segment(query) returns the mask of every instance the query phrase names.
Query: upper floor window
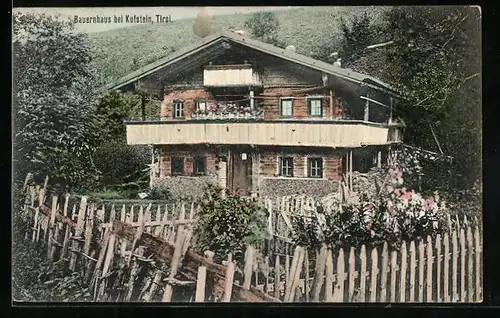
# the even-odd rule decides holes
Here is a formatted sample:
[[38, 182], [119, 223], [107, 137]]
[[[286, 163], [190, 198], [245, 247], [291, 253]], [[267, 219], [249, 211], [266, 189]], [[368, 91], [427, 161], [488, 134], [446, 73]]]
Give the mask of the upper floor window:
[[323, 113], [323, 109], [322, 100], [321, 98], [308, 98], [308, 104], [309, 116], [314, 117], [322, 117]]
[[196, 103], [196, 110], [199, 111], [206, 111], [207, 109], [207, 105], [206, 101], [200, 100], [199, 99]]
[[171, 174], [174, 175], [180, 175], [184, 174], [184, 158], [182, 157], [172, 157], [171, 160]]
[[175, 103], [174, 101], [173, 108], [174, 114], [174, 118], [184, 118], [184, 103], [181, 101], [176, 101]]
[[279, 160], [279, 175], [282, 176], [289, 177], [293, 177], [293, 158], [291, 157], [280, 157]]
[[309, 158], [307, 159], [308, 169], [308, 177], [315, 178], [322, 178], [323, 176], [323, 159], [321, 158]]
[[291, 98], [284, 98], [280, 100], [280, 113], [282, 117], [292, 117], [293, 115], [293, 99]]
[[205, 157], [201, 156], [198, 156], [194, 158], [193, 172], [198, 175], [202, 175], [206, 173], [206, 161]]

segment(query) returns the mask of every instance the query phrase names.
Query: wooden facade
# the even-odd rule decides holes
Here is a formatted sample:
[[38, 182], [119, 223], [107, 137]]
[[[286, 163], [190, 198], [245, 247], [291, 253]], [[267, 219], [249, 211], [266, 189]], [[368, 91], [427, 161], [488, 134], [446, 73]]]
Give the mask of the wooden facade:
[[[351, 71], [335, 70], [330, 65], [250, 39], [227, 35], [207, 42], [162, 64], [157, 63], [132, 79], [136, 81], [135, 89], [160, 93], [161, 109], [160, 120], [133, 122], [127, 122], [127, 140], [129, 144], [146, 144], [168, 150], [161, 152], [157, 162], [170, 162], [168, 158], [176, 156], [176, 147], [191, 147], [198, 150], [198, 145], [208, 145], [225, 151], [216, 155], [216, 168], [214, 172], [219, 185], [230, 189], [239, 194], [247, 195], [258, 191], [263, 179], [280, 178], [279, 171], [281, 163], [276, 156], [280, 154], [294, 159], [304, 172], [295, 174], [285, 180], [307, 180], [309, 163], [300, 153], [316, 152], [317, 159], [322, 157], [321, 176], [312, 180], [337, 182], [349, 173], [355, 166], [351, 151], [368, 147], [379, 152], [377, 166], [381, 163], [380, 148], [402, 140], [397, 126], [393, 124], [392, 99], [382, 87], [374, 89], [373, 80], [364, 82], [361, 75]], [[273, 160], [269, 160], [262, 148], [276, 148], [271, 152]], [[165, 166], [159, 177], [174, 177]], [[212, 158], [213, 151], [207, 149], [206, 158]], [[310, 187], [305, 182], [298, 187]], [[372, 161], [368, 157], [360, 161]], [[277, 171], [274, 176], [268, 171]], [[326, 189], [332, 185], [325, 184]]]

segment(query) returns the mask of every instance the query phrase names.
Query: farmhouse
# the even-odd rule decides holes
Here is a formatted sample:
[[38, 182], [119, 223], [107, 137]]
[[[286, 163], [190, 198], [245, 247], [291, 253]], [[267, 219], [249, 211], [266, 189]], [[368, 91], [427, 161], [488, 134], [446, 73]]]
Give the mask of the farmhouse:
[[382, 165], [387, 160], [390, 145], [401, 142], [400, 126], [393, 122], [393, 111], [398, 95], [390, 86], [375, 78], [323, 62], [234, 33], [223, 32], [204, 39], [198, 44], [153, 63], [122, 78], [106, 88], [139, 92], [148, 99], [153, 99], [162, 104], [159, 117], [127, 121], [127, 143], [133, 145], [144, 144], [153, 146], [152, 183], [183, 184], [188, 191], [208, 182], [215, 183], [228, 190], [241, 195], [263, 194], [268, 195], [283, 195], [304, 194], [317, 196], [338, 191], [353, 171], [365, 172], [373, 167]]

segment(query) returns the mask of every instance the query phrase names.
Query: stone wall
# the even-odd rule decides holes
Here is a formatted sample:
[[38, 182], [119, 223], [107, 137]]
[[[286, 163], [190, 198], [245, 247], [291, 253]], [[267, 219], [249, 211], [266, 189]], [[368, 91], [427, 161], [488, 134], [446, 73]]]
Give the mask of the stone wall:
[[332, 193], [336, 193], [339, 188], [339, 181], [335, 180], [317, 179], [270, 178], [262, 178], [260, 185], [260, 194], [267, 196], [280, 196], [301, 195], [312, 196], [310, 197], [320, 198]]
[[215, 185], [217, 184], [217, 176], [202, 176], [196, 177], [178, 176], [176, 177], [169, 177], [157, 178], [152, 181], [152, 186], [160, 191], [164, 191], [170, 193], [172, 199], [177, 200], [175, 199], [195, 200], [201, 198], [206, 191], [207, 187], [212, 184]]

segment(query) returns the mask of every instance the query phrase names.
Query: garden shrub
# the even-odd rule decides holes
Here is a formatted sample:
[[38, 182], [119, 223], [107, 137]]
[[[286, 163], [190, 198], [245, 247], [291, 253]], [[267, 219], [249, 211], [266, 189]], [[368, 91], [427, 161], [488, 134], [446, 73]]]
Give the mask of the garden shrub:
[[322, 207], [317, 207], [312, 217], [293, 217], [293, 224], [295, 228], [294, 242], [299, 245], [306, 246], [318, 247], [323, 243], [336, 246], [359, 246], [363, 245], [374, 246], [386, 242], [397, 249], [403, 240], [408, 241], [440, 233], [445, 227], [445, 206], [438, 194], [425, 198], [420, 194], [403, 187], [402, 168], [389, 169], [390, 180], [378, 196], [361, 194], [358, 201], [351, 201], [344, 204], [332, 204], [333, 210], [325, 214]]
[[196, 244], [196, 249], [201, 252], [209, 250], [215, 253], [215, 260], [220, 263], [224, 259], [231, 253], [235, 261], [240, 264], [243, 262], [243, 258], [247, 245], [252, 245], [260, 249], [268, 237], [267, 226], [267, 210], [260, 206], [254, 198], [249, 200], [232, 194], [227, 194], [223, 197], [221, 190], [214, 186], [210, 186], [205, 196], [201, 202], [201, 208], [197, 215], [197, 222], [195, 226]]
[[148, 199], [159, 200], [170, 200], [172, 196], [169, 189], [168, 184], [167, 184], [163, 182], [157, 182], [153, 183], [152, 187], [149, 192]]
[[151, 150], [146, 146], [127, 145], [125, 140], [119, 139], [109, 141], [104, 143], [97, 148], [94, 157], [95, 166], [100, 173], [100, 183], [104, 185], [118, 185], [127, 183], [147, 180], [148, 175], [145, 171], [151, 162]]

